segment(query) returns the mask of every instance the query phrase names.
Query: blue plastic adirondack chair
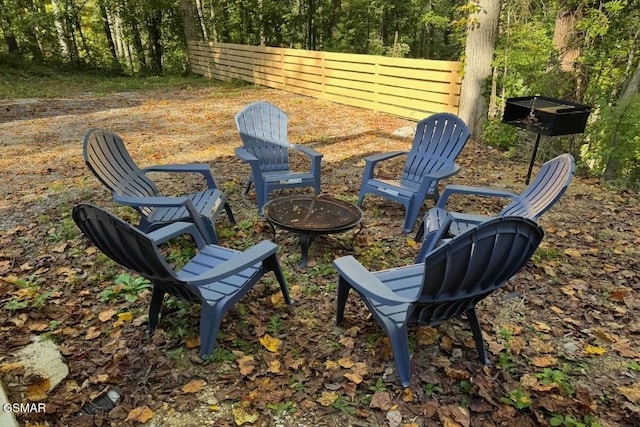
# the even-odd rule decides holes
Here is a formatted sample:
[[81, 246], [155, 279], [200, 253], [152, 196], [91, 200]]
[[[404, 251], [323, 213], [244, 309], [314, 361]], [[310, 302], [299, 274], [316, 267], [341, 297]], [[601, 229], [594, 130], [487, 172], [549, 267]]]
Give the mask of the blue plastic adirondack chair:
[[[270, 271], [274, 272], [286, 303], [291, 304], [286, 283], [276, 254], [278, 246], [269, 241], [264, 241], [243, 252], [207, 243], [192, 223], [176, 222], [146, 234], [100, 208], [83, 203], [73, 209], [73, 219], [90, 241], [106, 255], [120, 265], [150, 280], [154, 284], [149, 311], [149, 328], [152, 332], [157, 327], [164, 294], [168, 293], [187, 301], [201, 304], [200, 329], [201, 350], [200, 355], [204, 358], [213, 352], [218, 331], [224, 314], [240, 299], [249, 292], [259, 279]], [[178, 271], [174, 271], [167, 263], [157, 247], [161, 244], [181, 235], [191, 235], [198, 248], [197, 254]]]
[[[272, 190], [280, 188], [307, 187], [313, 187], [316, 194], [321, 192], [321, 164], [322, 154], [309, 147], [289, 143], [287, 135], [288, 116], [276, 106], [264, 101], [250, 103], [237, 113], [235, 120], [243, 145], [235, 150], [237, 157], [251, 166], [251, 172], [246, 184], [245, 195], [249, 192], [252, 182], [255, 186], [259, 214], [262, 214], [262, 207], [267, 203], [269, 194]], [[311, 163], [309, 172], [294, 172], [289, 169], [289, 148], [298, 151], [309, 157]]]
[[[205, 164], [173, 164], [152, 166], [140, 169], [129, 154], [122, 139], [114, 133], [100, 129], [91, 129], [86, 134], [83, 141], [83, 157], [88, 167], [94, 174], [112, 193], [114, 201], [135, 208], [141, 216], [138, 228], [147, 232], [176, 221], [193, 221], [208, 243], [217, 243], [214, 225], [216, 218], [223, 209], [231, 222], [236, 223], [225, 194], [217, 187], [209, 166]], [[206, 190], [180, 197], [168, 197], [162, 196], [156, 185], [148, 176], [148, 172], [197, 173], [203, 175], [207, 184]]]
[[358, 292], [378, 323], [383, 328], [390, 340], [397, 370], [402, 385], [407, 388], [411, 382], [408, 328], [412, 326], [435, 326], [465, 313], [472, 330], [478, 354], [482, 363], [490, 364], [484, 348], [484, 342], [475, 309], [476, 304], [504, 284], [526, 264], [538, 246], [543, 236], [542, 229], [533, 221], [525, 218], [508, 216], [491, 219], [450, 240], [427, 255], [423, 263], [371, 273], [350, 256], [337, 259], [333, 263], [339, 273], [337, 303], [337, 323], [342, 325], [347, 297], [351, 288]]
[[[439, 199], [438, 184], [440, 180], [456, 173], [460, 168], [455, 164], [455, 160], [470, 137], [470, 131], [464, 122], [455, 115], [448, 113], [437, 113], [418, 122], [412, 147], [410, 152], [400, 151], [373, 155], [365, 158], [366, 164], [359, 195], [358, 206], [362, 206], [365, 195], [369, 193], [399, 202], [405, 207], [406, 211], [403, 229], [404, 233], [408, 233], [412, 231], [425, 198]], [[375, 177], [375, 168], [379, 162], [396, 157], [405, 154], [407, 157], [402, 174], [399, 180], [388, 180]]]
[[543, 164], [533, 182], [519, 195], [502, 190], [480, 187], [453, 185], [446, 186], [435, 207], [427, 212], [416, 234], [416, 241], [421, 240], [424, 234], [424, 239], [416, 260], [418, 263], [440, 242], [443, 237], [456, 235], [492, 217], [445, 211], [445, 207], [450, 196], [457, 194], [505, 198], [513, 201], [504, 207], [496, 216], [506, 216], [513, 215], [525, 217], [535, 221], [558, 201], [567, 189], [572, 179], [575, 166], [575, 161], [571, 154], [565, 153], [554, 158]]

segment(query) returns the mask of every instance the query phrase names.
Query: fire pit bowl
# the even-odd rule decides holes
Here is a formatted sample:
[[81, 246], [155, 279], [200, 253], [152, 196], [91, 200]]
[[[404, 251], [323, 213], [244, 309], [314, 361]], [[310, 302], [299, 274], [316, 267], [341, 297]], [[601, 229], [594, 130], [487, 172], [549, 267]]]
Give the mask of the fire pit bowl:
[[359, 225], [362, 229], [361, 223], [363, 215], [362, 210], [357, 206], [348, 202], [323, 195], [319, 196], [311, 195], [293, 195], [269, 201], [263, 208], [264, 216], [271, 226], [275, 236], [275, 227], [300, 234], [300, 242], [302, 250], [302, 257], [300, 265], [302, 268], [306, 267], [308, 250], [312, 238], [316, 236], [345, 232]]

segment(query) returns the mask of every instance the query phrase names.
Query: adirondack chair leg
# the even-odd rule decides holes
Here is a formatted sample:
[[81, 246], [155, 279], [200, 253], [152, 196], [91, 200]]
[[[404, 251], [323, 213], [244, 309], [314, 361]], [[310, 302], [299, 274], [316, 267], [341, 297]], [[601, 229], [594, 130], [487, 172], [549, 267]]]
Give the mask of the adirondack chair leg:
[[253, 182], [253, 179], [251, 174], [247, 181], [245, 185], [245, 195], [249, 193], [251, 186]]
[[149, 310], [149, 331], [153, 332], [157, 328], [159, 316], [165, 292], [157, 286], [154, 286], [153, 288]]
[[216, 343], [216, 339], [221, 323], [224, 312], [220, 310], [225, 305], [220, 303], [212, 306], [204, 302], [201, 309], [200, 328], [200, 339], [201, 343], [200, 356], [204, 358], [208, 357], [213, 352]]
[[228, 218], [232, 224], [236, 224], [236, 221], [231, 208], [230, 204], [227, 201], [224, 206], [225, 211], [228, 217]]
[[416, 205], [415, 200], [410, 200], [405, 206], [406, 210], [405, 219], [403, 227], [403, 233], [407, 234], [412, 232], [414, 226], [418, 216], [421, 205]]
[[390, 328], [387, 324], [387, 334], [390, 340], [396, 366], [402, 387], [409, 387], [411, 374], [410, 371], [410, 360], [408, 336], [406, 325], [398, 326], [394, 325]]
[[293, 302], [290, 297], [285, 277], [284, 276], [277, 256], [274, 254], [263, 260], [263, 264], [268, 271], [273, 271], [280, 286], [281, 291], [285, 300], [286, 304], [291, 305]]
[[416, 235], [414, 239], [415, 242], [419, 242], [423, 238], [425, 230], [425, 223], [424, 219], [423, 219], [420, 224], [416, 233]]
[[470, 308], [466, 313], [468, 319], [473, 333], [474, 339], [479, 357], [482, 363], [487, 366], [491, 364], [487, 357], [483, 338], [482, 333], [477, 316], [474, 308]]
[[346, 303], [351, 287], [347, 281], [340, 275], [338, 283], [337, 301], [336, 324], [340, 326], [343, 322], [344, 318], [344, 311]]

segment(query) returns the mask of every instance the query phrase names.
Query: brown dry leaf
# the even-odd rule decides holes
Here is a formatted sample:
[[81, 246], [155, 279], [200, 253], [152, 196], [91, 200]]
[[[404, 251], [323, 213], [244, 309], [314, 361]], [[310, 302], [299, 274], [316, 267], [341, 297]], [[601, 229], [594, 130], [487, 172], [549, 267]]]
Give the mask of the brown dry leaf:
[[34, 332], [40, 332], [45, 330], [49, 328], [49, 326], [50, 326], [48, 322], [32, 322], [34, 323], [29, 323], [28, 327], [29, 331]]
[[470, 379], [470, 375], [468, 371], [464, 370], [460, 370], [447, 367], [444, 370], [446, 375], [450, 378], [461, 381], [464, 380], [468, 380]]
[[360, 374], [356, 373], [349, 372], [349, 373], [344, 374], [344, 377], [348, 379], [353, 382], [353, 383], [358, 384], [362, 383], [363, 379], [363, 378]]
[[543, 322], [535, 321], [533, 323], [534, 328], [538, 331], [543, 332], [550, 332], [552, 329], [549, 325]]
[[101, 331], [97, 329], [98, 328], [92, 326], [88, 328], [85, 337], [86, 340], [91, 340], [96, 338], [101, 335]]
[[26, 396], [29, 401], [39, 401], [43, 400], [47, 398], [47, 393], [49, 390], [51, 384], [49, 378], [41, 378], [35, 382], [28, 385], [27, 388]]
[[355, 364], [355, 363], [352, 359], [348, 357], [345, 357], [338, 360], [338, 364], [342, 367], [348, 369], [352, 368]]
[[253, 424], [259, 419], [259, 413], [253, 413], [249, 412], [245, 404], [240, 404], [233, 407], [232, 411], [235, 423], [239, 426], [246, 423]]
[[547, 367], [556, 365], [558, 361], [557, 358], [550, 356], [538, 356], [532, 358], [531, 361], [532, 364], [537, 367]]
[[340, 365], [336, 362], [331, 360], [327, 360], [325, 363], [325, 369], [329, 371], [335, 370], [339, 369]]
[[342, 337], [339, 341], [339, 342], [344, 348], [353, 349], [355, 346], [355, 342], [354, 338], [350, 337]]
[[267, 351], [275, 353], [276, 352], [277, 352], [281, 344], [281, 340], [277, 338], [272, 337], [268, 334], [264, 334], [259, 340], [259, 341]]
[[106, 322], [110, 320], [115, 314], [116, 316], [117, 310], [115, 309], [108, 309], [110, 310], [106, 310], [99, 313], [98, 317], [101, 322]]
[[186, 338], [185, 340], [185, 344], [187, 348], [192, 349], [198, 347], [200, 344], [200, 337], [196, 335], [197, 336], [191, 336]]
[[386, 411], [390, 410], [393, 406], [393, 402], [388, 392], [384, 392], [379, 391], [375, 392], [368, 407], [377, 408]]
[[132, 409], [128, 414], [124, 422], [131, 421], [141, 423], [145, 423], [151, 419], [154, 415], [153, 411], [149, 407], [145, 405], [145, 406]]
[[631, 386], [633, 387], [618, 387], [617, 390], [627, 398], [631, 402], [636, 404], [640, 402], [640, 387], [636, 386]]
[[272, 294], [270, 298], [271, 303], [275, 308], [279, 308], [286, 307], [287, 305], [283, 296], [282, 292], [277, 292], [279, 293]]
[[596, 328], [593, 332], [594, 335], [599, 338], [607, 341], [611, 343], [615, 343], [619, 341], [619, 338], [617, 337], [613, 334], [606, 330], [602, 328]]
[[436, 329], [432, 327], [426, 326], [418, 327], [415, 333], [416, 339], [418, 345], [425, 346], [432, 345], [436, 343], [439, 335]]
[[406, 388], [403, 390], [403, 394], [402, 398], [404, 402], [412, 402], [414, 397], [413, 392], [411, 388]]
[[96, 374], [98, 375], [94, 375], [89, 378], [89, 382], [93, 384], [105, 383], [109, 381], [109, 375], [107, 374]]
[[240, 358], [237, 361], [241, 374], [247, 376], [252, 373], [256, 366], [253, 356], [244, 356]]
[[320, 398], [317, 400], [321, 405], [326, 407], [331, 405], [337, 400], [339, 396], [338, 393], [334, 392], [327, 391], [323, 391]]
[[272, 360], [269, 364], [267, 371], [271, 373], [278, 374], [282, 374], [281, 369], [281, 365], [280, 361], [276, 360]]
[[451, 353], [453, 349], [453, 342], [451, 338], [447, 336], [443, 336], [440, 343], [440, 348], [441, 348], [446, 351], [446, 352]]
[[575, 249], [569, 248], [564, 250], [564, 254], [565, 254], [573, 258], [577, 258], [581, 257], [581, 252]]
[[206, 384], [207, 383], [203, 380], [199, 379], [194, 379], [189, 382], [182, 387], [182, 391], [185, 393], [197, 393], [203, 390]]
[[470, 427], [470, 414], [468, 410], [464, 408], [457, 406], [452, 405], [448, 405], [443, 407], [438, 410], [438, 415], [441, 421], [445, 427], [460, 427], [458, 426], [466, 427]]
[[0, 373], [6, 373], [23, 367], [22, 363], [15, 362], [17, 363], [10, 363], [2, 364], [0, 367]]

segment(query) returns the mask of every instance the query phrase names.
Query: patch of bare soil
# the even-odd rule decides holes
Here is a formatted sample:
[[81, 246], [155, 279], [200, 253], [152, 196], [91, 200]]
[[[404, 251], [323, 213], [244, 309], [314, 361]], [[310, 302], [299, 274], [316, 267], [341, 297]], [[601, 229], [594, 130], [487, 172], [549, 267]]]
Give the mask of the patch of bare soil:
[[[198, 356], [198, 309], [168, 300], [157, 332], [145, 337], [145, 317], [150, 295], [147, 289], [130, 302], [117, 296], [106, 302], [101, 295], [123, 271], [99, 254], [79, 233], [70, 218], [71, 207], [80, 202], [96, 203], [134, 222], [134, 212], [112, 204], [110, 195], [83, 163], [81, 141], [88, 128], [106, 128], [122, 136], [133, 158], [142, 166], [166, 163], [208, 163], [229, 199], [239, 224], [232, 226], [223, 214], [216, 225], [223, 244], [241, 250], [273, 235], [257, 212], [254, 193], [243, 195], [249, 168], [234, 157], [234, 148], [240, 144], [233, 117], [247, 103], [264, 98], [289, 114], [290, 141], [311, 146], [323, 153], [323, 192], [355, 203], [366, 154], [409, 148], [411, 141], [390, 136], [396, 128], [415, 125], [400, 118], [267, 89], [213, 87], [209, 89], [125, 93], [96, 98], [88, 94], [65, 100], [5, 100], [0, 103], [0, 374], [12, 402], [46, 402], [47, 412], [18, 414], [21, 423], [45, 425], [147, 425], [161, 426], [250, 425], [306, 426], [415, 425], [547, 425], [552, 419], [560, 425], [639, 425], [640, 293], [638, 195], [607, 190], [595, 180], [576, 176], [560, 202], [539, 220], [547, 235], [532, 262], [505, 287], [481, 303], [478, 310], [493, 366], [480, 365], [464, 318], [433, 328], [412, 331], [412, 384], [407, 390], [399, 386], [387, 340], [356, 295], [348, 300], [344, 328], [334, 326], [337, 275], [330, 262], [338, 256], [353, 254], [371, 271], [412, 263], [420, 245], [401, 233], [404, 211], [398, 204], [368, 196], [364, 203], [365, 229], [355, 238], [355, 251], [350, 251], [352, 231], [312, 242], [308, 269], [299, 270], [300, 252], [295, 235], [278, 230], [279, 255], [296, 305], [283, 308], [273, 279], [265, 279], [225, 316], [214, 356], [204, 362]], [[471, 141], [458, 159], [462, 171], [446, 183], [483, 185], [522, 192], [531, 147], [521, 147], [516, 157], [507, 160], [502, 153]], [[12, 353], [29, 343], [33, 335], [45, 335], [57, 342], [71, 373], [54, 390], [47, 392], [43, 379], [27, 375], [13, 364]], [[115, 409], [94, 415], [78, 415], [82, 407], [117, 386], [122, 394]], [[500, 211], [502, 200], [451, 199], [451, 210], [491, 214]], [[195, 177], [156, 177], [167, 194], [186, 192], [201, 184]], [[390, 177], [402, 167], [400, 161], [383, 166], [380, 172]], [[275, 350], [259, 341], [268, 334], [281, 342]], [[294, 166], [304, 168], [306, 159], [294, 157]]]

